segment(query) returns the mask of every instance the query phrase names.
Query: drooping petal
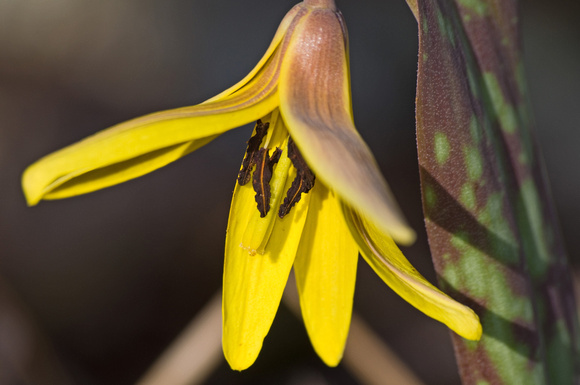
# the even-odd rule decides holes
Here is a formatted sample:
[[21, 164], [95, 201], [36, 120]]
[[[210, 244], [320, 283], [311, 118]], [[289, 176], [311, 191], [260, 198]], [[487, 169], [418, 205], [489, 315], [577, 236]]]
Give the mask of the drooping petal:
[[[277, 207], [295, 176], [295, 170], [291, 167], [291, 162], [285, 150], [274, 169], [271, 184], [271, 208], [265, 217], [261, 218], [254, 199], [255, 193], [250, 182], [242, 186], [236, 183], [230, 212], [226, 242], [223, 291], [223, 345], [225, 357], [232, 368], [236, 370], [242, 370], [250, 366], [256, 359], [261, 349], [263, 341], [269, 330], [279, 305], [297, 250], [307, 213], [309, 196], [305, 196], [283, 219], [279, 219]], [[282, 143], [276, 143], [277, 135], [273, 135], [271, 145], [286, 149]]]
[[378, 275], [402, 298], [427, 315], [443, 323], [462, 337], [471, 340], [480, 340], [482, 332], [482, 328], [477, 315], [469, 308], [455, 301], [425, 280], [408, 261], [390, 237], [375, 226], [369, 221], [356, 214], [352, 209], [343, 205], [343, 210], [345, 218], [364, 258]]
[[341, 15], [329, 8], [317, 7], [301, 18], [295, 17], [296, 25], [292, 33], [286, 37], [289, 41], [281, 69], [279, 89], [280, 97], [280, 110], [289, 131], [309, 165], [320, 179], [343, 199], [373, 221], [383, 230], [388, 232], [400, 243], [410, 243], [414, 240], [415, 234], [407, 225], [369, 149], [357, 132], [353, 122], [351, 108], [346, 29]]
[[[213, 102], [155, 113], [127, 121], [100, 132], [77, 143], [44, 157], [29, 167], [23, 175], [23, 187], [29, 205], [33, 205], [64, 183], [75, 183], [74, 179], [85, 176], [83, 192], [93, 191], [87, 187], [101, 188], [108, 186], [109, 182], [95, 181], [96, 178], [103, 177], [112, 180], [108, 171], [116, 169], [111, 166], [130, 161], [118, 167], [124, 171], [128, 163], [132, 171], [115, 176], [115, 182], [119, 183], [161, 167], [207, 142], [217, 135], [234, 128], [256, 120], [275, 109], [278, 104], [277, 85], [280, 52], [276, 51], [253, 78], [244, 86], [232, 95]], [[101, 172], [94, 171], [109, 168]], [[59, 195], [54, 193], [53, 198]]]
[[312, 190], [307, 218], [294, 265], [294, 268], [304, 322], [312, 343], [316, 352], [327, 365], [336, 366], [341, 360], [348, 334], [351, 318], [358, 257], [358, 246], [350, 234], [350, 230], [344, 220], [339, 199], [321, 183], [316, 183]]

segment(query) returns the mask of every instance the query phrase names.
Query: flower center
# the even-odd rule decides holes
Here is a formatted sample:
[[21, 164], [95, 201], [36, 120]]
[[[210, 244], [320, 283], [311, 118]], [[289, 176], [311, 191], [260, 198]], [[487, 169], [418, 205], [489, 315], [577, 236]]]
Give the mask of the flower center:
[[[270, 183], [272, 178], [274, 165], [278, 163], [282, 154], [282, 150], [276, 147], [271, 156], [268, 147], [272, 134], [268, 132], [270, 124], [258, 120], [256, 124], [255, 133], [248, 142], [247, 150], [237, 180], [240, 185], [245, 185], [252, 178], [253, 189], [256, 193], [255, 198], [261, 218], [265, 218], [270, 209], [271, 192]], [[315, 177], [300, 153], [291, 137], [288, 137], [287, 146], [287, 156], [296, 170], [296, 176], [287, 192], [286, 196], [279, 208], [278, 215], [282, 220], [300, 199], [302, 193], [308, 193], [314, 185]], [[263, 148], [260, 146], [266, 137]]]

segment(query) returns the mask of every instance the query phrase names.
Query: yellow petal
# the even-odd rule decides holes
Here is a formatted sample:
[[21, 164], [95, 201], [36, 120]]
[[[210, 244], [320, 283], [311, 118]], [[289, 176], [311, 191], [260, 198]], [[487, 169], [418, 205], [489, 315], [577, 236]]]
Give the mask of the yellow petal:
[[[283, 220], [278, 217], [278, 203], [289, 187], [295, 175], [295, 170], [289, 167], [290, 161], [284, 151], [279, 162], [275, 167], [271, 185], [272, 190], [271, 207], [266, 217], [261, 218], [254, 199], [255, 193], [250, 182], [242, 186], [236, 183], [230, 212], [226, 242], [223, 293], [223, 346], [225, 356], [232, 369], [243, 370], [250, 366], [256, 359], [261, 349], [263, 340], [268, 332], [275, 315], [296, 254], [308, 208], [309, 194], [305, 195]], [[284, 183], [280, 183], [282, 171], [278, 168], [285, 168], [287, 177]], [[245, 244], [255, 240], [257, 244]], [[274, 223], [269, 233], [270, 223]]]
[[390, 233], [399, 243], [411, 243], [415, 237], [414, 233], [407, 225], [369, 149], [357, 132], [352, 119], [346, 30], [341, 15], [330, 8], [319, 7], [312, 10], [298, 21], [291, 35], [281, 68], [279, 89], [280, 97], [280, 110], [289, 132], [309, 165], [320, 179], [350, 205], [373, 221], [383, 230]]
[[88, 172], [79, 171], [79, 177], [72, 173], [56, 181], [45, 188], [46, 193], [42, 198], [48, 200], [66, 198], [83, 194], [101, 189], [127, 181], [151, 172], [168, 164], [196, 150], [215, 138], [216, 136], [210, 137], [154, 151], [136, 158], [114, 164]]
[[343, 216], [338, 198], [319, 181], [310, 192], [311, 196], [308, 215], [294, 265], [296, 279], [304, 322], [312, 343], [316, 352], [328, 366], [337, 366], [342, 357], [350, 325], [355, 284], [358, 255], [358, 247], [351, 235]]
[[[135, 177], [167, 164], [167, 158], [177, 159], [175, 155], [188, 153], [180, 150], [195, 147], [200, 143], [207, 143], [211, 138], [228, 130], [256, 120], [274, 110], [278, 104], [277, 87], [279, 52], [275, 52], [260, 71], [243, 87], [231, 96], [213, 102], [154, 113], [125, 122], [103, 131], [45, 157], [30, 166], [23, 175], [23, 188], [29, 204], [34, 205], [63, 183], [74, 183], [74, 179], [93, 171], [91, 187], [100, 188], [111, 183], [94, 181], [95, 177], [102, 175], [111, 180], [109, 172], [94, 172], [94, 171], [132, 160], [129, 167], [134, 171], [123, 174], [128, 177]], [[144, 161], [143, 168], [139, 170], [140, 161]], [[127, 180], [117, 176], [117, 182]], [[186, 142], [202, 140], [191, 145]], [[125, 170], [125, 165], [120, 165], [120, 170]], [[142, 156], [151, 153], [155, 153], [150, 156]]]
[[477, 315], [469, 308], [455, 301], [425, 280], [408, 261], [390, 237], [375, 227], [372, 223], [358, 215], [351, 209], [343, 205], [344, 214], [353, 236], [357, 242], [362, 255], [373, 269], [395, 292], [412, 305], [427, 315], [443, 323], [462, 337], [471, 340], [480, 340], [482, 332], [482, 328]]

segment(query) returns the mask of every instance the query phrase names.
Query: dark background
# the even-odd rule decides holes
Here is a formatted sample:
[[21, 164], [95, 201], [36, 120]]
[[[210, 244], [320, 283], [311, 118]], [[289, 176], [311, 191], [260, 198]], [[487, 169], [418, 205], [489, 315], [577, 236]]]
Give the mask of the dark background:
[[[135, 381], [221, 286], [224, 240], [231, 193], [251, 127], [231, 131], [199, 151], [148, 176], [93, 194], [27, 208], [18, 182], [24, 168], [40, 157], [115, 123], [149, 112], [199, 103], [241, 79], [261, 57], [282, 17], [296, 1], [234, 0], [199, 1], [195, 0], [0, 0], [0, 277], [4, 283], [0, 300], [9, 302], [34, 321], [29, 326], [41, 333], [74, 384], [128, 384]], [[414, 129], [414, 105], [417, 53], [416, 23], [404, 1], [338, 0], [350, 32], [353, 99], [356, 124], [373, 151], [405, 214], [420, 236], [416, 245], [402, 249], [412, 262], [430, 281], [435, 282], [422, 220]], [[528, 81], [537, 124], [537, 135], [543, 148], [570, 257], [577, 266], [580, 238], [576, 235], [580, 214], [580, 129], [580, 45], [577, 1], [522, 1], [522, 20]], [[354, 307], [426, 384], [457, 384], [458, 379], [447, 329], [418, 312], [394, 294], [361, 259]], [[357, 384], [345, 368], [329, 369], [314, 355], [301, 322], [282, 306], [255, 366], [242, 373], [231, 372], [224, 362], [206, 383], [210, 384], [306, 383]], [[25, 344], [11, 334], [5, 313], [0, 324], [0, 348], [14, 357], [26, 357]], [[0, 363], [0, 380], [10, 377]]]

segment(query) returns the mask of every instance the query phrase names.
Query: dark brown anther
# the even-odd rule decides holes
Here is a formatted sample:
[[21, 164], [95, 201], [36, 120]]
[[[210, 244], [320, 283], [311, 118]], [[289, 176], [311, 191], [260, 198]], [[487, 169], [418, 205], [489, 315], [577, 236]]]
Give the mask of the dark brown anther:
[[263, 123], [260, 119], [256, 123], [255, 134], [248, 140], [247, 144], [248, 144], [245, 156], [242, 163], [242, 167], [238, 175], [238, 182], [240, 185], [244, 185], [250, 180], [251, 174], [252, 169], [255, 164], [255, 156], [264, 137], [265, 137], [267, 130], [269, 126], [269, 123]]
[[277, 147], [274, 152], [270, 157], [270, 160], [269, 160], [272, 165], [278, 163], [282, 153], [282, 151], [281, 149]]
[[260, 216], [262, 218], [266, 216], [270, 208], [270, 199], [271, 197], [270, 182], [272, 175], [273, 165], [277, 163], [282, 152], [278, 147], [270, 158], [268, 149], [264, 148], [260, 148], [254, 155], [254, 162], [256, 166], [253, 176], [253, 186], [255, 193], [255, 199]]
[[313, 188], [315, 181], [315, 176], [309, 168], [292, 139], [293, 138], [289, 138], [288, 145], [288, 156], [297, 171], [297, 175], [293, 181], [291, 186], [287, 193], [287, 195], [280, 207], [278, 215], [282, 218], [289, 213], [291, 209], [301, 198], [301, 193], [308, 193]]

